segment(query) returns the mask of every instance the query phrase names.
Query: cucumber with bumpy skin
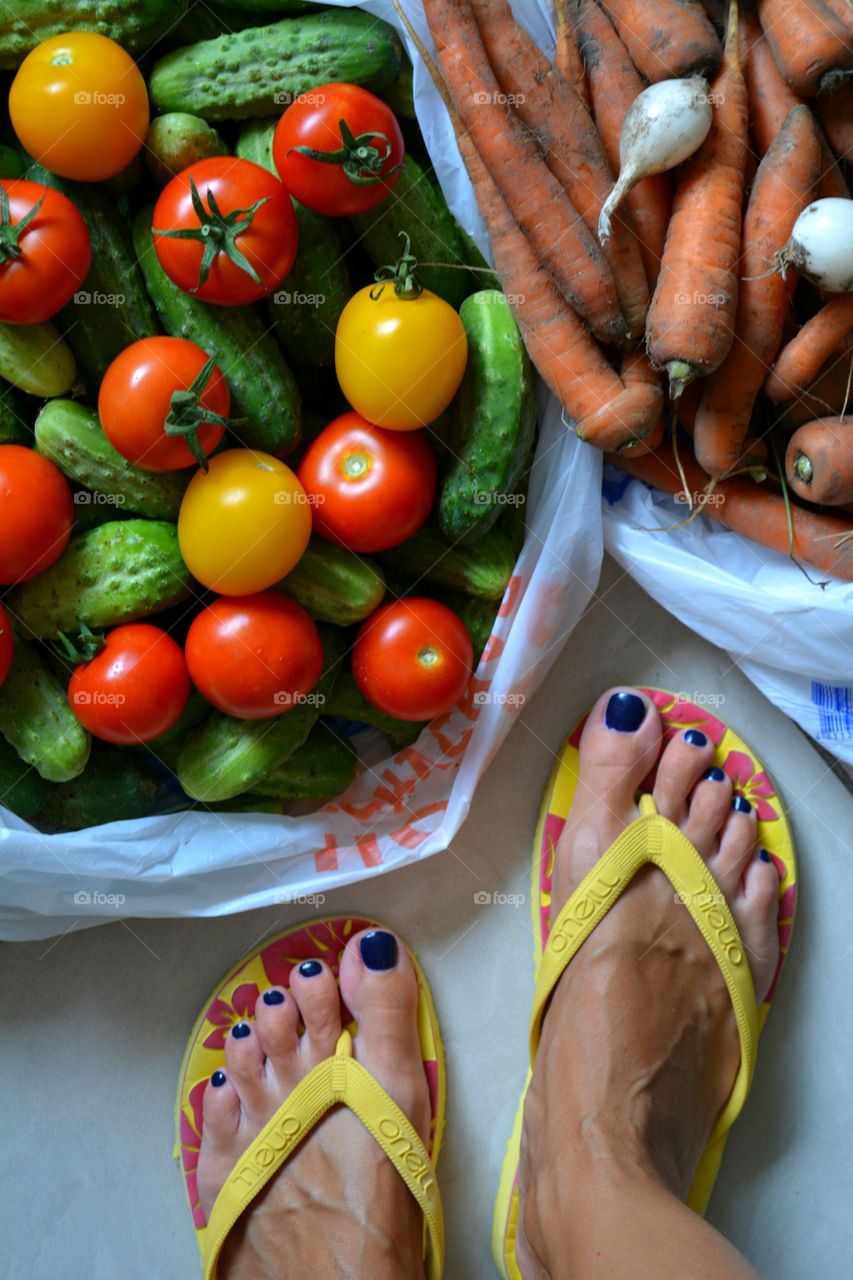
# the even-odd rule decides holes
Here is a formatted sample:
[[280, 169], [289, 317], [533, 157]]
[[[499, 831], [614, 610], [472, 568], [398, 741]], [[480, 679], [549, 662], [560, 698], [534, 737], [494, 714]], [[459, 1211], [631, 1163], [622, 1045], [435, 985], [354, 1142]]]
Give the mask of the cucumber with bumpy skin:
[[208, 354], [215, 357], [229, 387], [232, 417], [245, 419], [231, 431], [237, 444], [283, 457], [298, 444], [300, 432], [300, 397], [292, 371], [259, 313], [250, 306], [219, 307], [204, 303], [173, 284], [161, 268], [154, 251], [151, 232], [151, 207], [140, 210], [133, 226], [134, 247], [149, 291], [166, 333], [195, 342]]
[[31, 325], [14, 325], [0, 322], [0, 375], [20, 390], [45, 399], [67, 394], [75, 386], [76, 366], [73, 354], [54, 323], [46, 321]]
[[190, 472], [152, 472], [131, 465], [114, 448], [104, 433], [96, 413], [75, 401], [56, 399], [45, 405], [35, 421], [35, 440], [37, 450], [59, 466], [68, 478], [108, 501], [109, 506], [153, 519], [176, 520]]
[[14, 387], [0, 380], [0, 444], [11, 444], [32, 445], [32, 433], [24, 415], [22, 398]]
[[0, 690], [0, 733], [15, 750], [25, 764], [33, 766], [43, 779], [53, 782], [66, 782], [83, 772], [89, 757], [92, 740], [71, 711], [66, 693], [36, 649], [18, 635], [16, 639], [12, 665]]
[[358, 775], [360, 768], [358, 758], [347, 742], [338, 736], [325, 724], [319, 723], [311, 731], [304, 744], [287, 759], [254, 785], [254, 794], [289, 801], [326, 799], [340, 794], [348, 788]]
[[38, 815], [38, 826], [63, 831], [72, 831], [118, 821], [142, 818], [156, 812], [163, 805], [165, 785], [144, 762], [125, 751], [98, 746], [93, 752], [87, 766], [78, 777], [60, 786], [52, 788]]
[[72, 539], [62, 556], [44, 572], [15, 588], [9, 598], [10, 610], [28, 633], [40, 638], [56, 638], [60, 632], [75, 635], [81, 622], [96, 630], [143, 618], [187, 599], [192, 595], [194, 582], [181, 557], [175, 524], [159, 521], [134, 519], [108, 522]]
[[356, 684], [351, 671], [345, 669], [340, 675], [324, 708], [324, 713], [354, 722], [367, 724], [382, 731], [390, 738], [396, 750], [415, 741], [426, 722], [415, 722], [399, 720], [381, 711], [366, 700]]
[[146, 168], [156, 184], [162, 188], [175, 176], [190, 165], [204, 159], [228, 154], [228, 148], [217, 132], [205, 121], [198, 116], [183, 112], [175, 112], [156, 117], [150, 124], [144, 147]]
[[516, 553], [512, 541], [498, 526], [493, 526], [473, 547], [453, 546], [425, 525], [411, 538], [379, 556], [379, 560], [401, 574], [425, 578], [427, 582], [451, 588], [485, 600], [499, 601], [503, 596], [512, 574], [516, 559]]
[[250, 28], [171, 52], [155, 64], [149, 80], [149, 94], [155, 111], [190, 111], [208, 120], [238, 119], [269, 114], [317, 85], [333, 80], [359, 84], [377, 92], [394, 81], [400, 70], [402, 53], [399, 38], [388, 24], [356, 9], [330, 9], [284, 20], [258, 28]]
[[305, 552], [291, 572], [277, 584], [277, 588], [294, 599], [316, 619], [345, 626], [360, 622], [378, 607], [385, 595], [385, 581], [381, 570], [376, 563], [316, 536], [311, 538]]
[[38, 43], [51, 37], [77, 30], [93, 31], [108, 37], [130, 50], [139, 50], [153, 44], [179, 17], [182, 7], [178, 0], [63, 0], [61, 6], [49, 0], [14, 0], [14, 4], [4, 5], [0, 28], [0, 68], [15, 68]]

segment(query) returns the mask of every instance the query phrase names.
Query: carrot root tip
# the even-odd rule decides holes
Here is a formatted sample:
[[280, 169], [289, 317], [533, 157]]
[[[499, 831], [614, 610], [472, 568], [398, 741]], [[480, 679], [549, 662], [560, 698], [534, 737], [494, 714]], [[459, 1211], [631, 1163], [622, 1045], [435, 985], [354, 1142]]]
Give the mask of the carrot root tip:
[[797, 451], [793, 460], [791, 468], [793, 475], [801, 482], [807, 485], [811, 484], [813, 477], [813, 466], [809, 457], [801, 451]]
[[665, 368], [669, 382], [669, 396], [672, 401], [677, 400], [687, 386], [694, 381], [697, 376], [697, 370], [687, 362], [679, 360], [675, 360], [666, 363]]

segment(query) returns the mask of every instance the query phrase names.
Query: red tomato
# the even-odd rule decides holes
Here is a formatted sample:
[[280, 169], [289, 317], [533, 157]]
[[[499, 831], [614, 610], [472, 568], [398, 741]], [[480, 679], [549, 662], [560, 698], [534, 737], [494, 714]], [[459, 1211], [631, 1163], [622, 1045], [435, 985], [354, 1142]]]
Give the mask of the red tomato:
[[55, 315], [71, 298], [87, 274], [91, 259], [90, 238], [85, 222], [73, 203], [59, 192], [35, 182], [12, 180], [0, 182], [0, 320], [17, 324], [39, 323]]
[[186, 657], [193, 682], [208, 701], [225, 714], [246, 719], [262, 719], [280, 715], [304, 700], [319, 680], [323, 667], [323, 653], [318, 628], [305, 610], [294, 601], [274, 590], [240, 597], [220, 597], [207, 606], [192, 622], [186, 640]]
[[0, 447], [0, 583], [9, 584], [24, 581], [37, 575], [59, 558], [67, 546], [73, 519], [73, 503], [70, 489], [61, 471], [50, 461], [29, 447], [7, 444]]
[[5, 608], [0, 603], [0, 685], [2, 685], [8, 673], [12, 661], [14, 650], [14, 637], [11, 622]]
[[[294, 198], [318, 214], [347, 217], [373, 208], [385, 200], [398, 181], [405, 151], [404, 140], [395, 115], [385, 103], [364, 88], [348, 83], [329, 83], [299, 96], [285, 111], [276, 128], [273, 141], [273, 159], [283, 183]], [[321, 160], [311, 153], [322, 153], [326, 158]]]
[[[213, 452], [224, 434], [224, 425], [206, 421], [199, 405], [217, 417], [227, 418], [230, 406], [229, 390], [219, 367], [215, 364], [204, 380], [200, 376], [210, 358], [197, 344], [182, 338], [157, 336], [139, 340], [120, 353], [107, 369], [101, 384], [97, 409], [105, 433], [116, 450], [131, 463], [153, 471], [169, 471], [187, 468]], [[183, 428], [183, 435], [166, 434], [166, 423]], [[197, 436], [197, 452], [194, 456], [188, 444], [190, 433]], [[193, 396], [186, 397], [192, 387]]]
[[352, 667], [355, 680], [365, 698], [385, 713], [403, 720], [419, 721], [430, 719], [449, 710], [463, 695], [473, 668], [473, 649], [468, 631], [460, 617], [443, 604], [428, 598], [408, 597], [378, 608], [361, 626], [354, 645]]
[[390, 548], [410, 537], [424, 523], [433, 502], [437, 479], [436, 457], [421, 431], [402, 433], [375, 427], [355, 412], [347, 412], [330, 423], [309, 446], [298, 469], [298, 476], [312, 500], [315, 531], [326, 538], [360, 552], [373, 552]]
[[69, 704], [80, 723], [97, 738], [120, 745], [130, 745], [152, 741], [170, 729], [181, 715], [189, 695], [190, 683], [184, 654], [179, 645], [161, 628], [145, 623], [132, 623], [115, 628], [106, 635], [104, 648], [91, 660], [77, 667], [70, 680], [68, 694]]
[[[212, 157], [187, 167], [167, 184], [155, 206], [152, 225], [154, 249], [162, 268], [176, 285], [207, 303], [238, 305], [253, 302], [271, 292], [288, 275], [296, 255], [298, 229], [289, 192], [269, 171], [249, 161], [227, 157]], [[193, 230], [196, 238], [184, 238], [160, 233]]]

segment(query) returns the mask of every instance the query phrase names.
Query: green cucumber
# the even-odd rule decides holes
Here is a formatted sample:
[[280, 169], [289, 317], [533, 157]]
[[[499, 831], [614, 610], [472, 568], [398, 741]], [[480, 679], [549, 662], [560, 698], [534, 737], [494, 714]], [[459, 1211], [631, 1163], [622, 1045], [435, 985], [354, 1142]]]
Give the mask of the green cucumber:
[[395, 80], [382, 91], [382, 98], [398, 117], [411, 120], [416, 120], [413, 85], [413, 66], [404, 56], [399, 74]]
[[176, 0], [64, 0], [60, 6], [52, 0], [14, 0], [14, 4], [3, 7], [3, 15], [0, 21], [0, 68], [15, 68], [36, 45], [48, 38], [77, 30], [94, 31], [115, 41], [130, 50], [139, 50], [153, 44], [180, 16], [182, 5]]
[[502, 292], [487, 289], [469, 296], [459, 310], [468, 340], [468, 360], [464, 377], [451, 409], [449, 439], [451, 460], [443, 478], [438, 503], [438, 524], [442, 534], [451, 542], [474, 542], [481, 538], [507, 507], [524, 500], [514, 492], [534, 439], [537, 419], [536, 388], [532, 366], [512, 311]]
[[390, 738], [396, 750], [414, 742], [426, 722], [413, 722], [400, 720], [386, 714], [367, 701], [356, 684], [351, 671], [343, 670], [337, 680], [324, 708], [324, 715], [337, 716], [350, 721], [367, 724], [382, 731]]
[[262, 26], [268, 19], [268, 15], [257, 10], [237, 10], [221, 4], [209, 3], [205, 0], [203, 4], [193, 4], [170, 29], [157, 45], [157, 55], [161, 56], [167, 52], [212, 39], [244, 28]]
[[278, 15], [307, 12], [314, 8], [312, 0], [220, 0], [221, 7], [229, 11], [253, 10], [257, 12], [270, 12]]
[[0, 733], [15, 750], [26, 765], [31, 765], [46, 780], [59, 783], [68, 781], [82, 772], [89, 758], [92, 740], [71, 711], [66, 693], [36, 648], [17, 636], [11, 668], [0, 690]]
[[228, 148], [217, 132], [200, 117], [182, 112], [176, 112], [157, 117], [150, 124], [144, 147], [146, 168], [158, 187], [163, 187], [176, 175], [192, 164], [204, 159], [228, 154]]
[[14, 325], [0, 322], [0, 376], [21, 390], [44, 399], [67, 394], [75, 386], [76, 368], [73, 354], [57, 328], [50, 320], [39, 324], [27, 325]]
[[131, 465], [114, 448], [104, 433], [96, 413], [75, 401], [58, 399], [48, 403], [37, 416], [35, 427], [36, 449], [59, 466], [68, 478], [91, 491], [90, 501], [157, 520], [176, 520], [190, 472], [151, 472]]
[[135, 249], [149, 293], [167, 333], [194, 341], [216, 360], [228, 384], [231, 400], [231, 416], [245, 420], [236, 429], [236, 438], [241, 445], [283, 457], [297, 445], [300, 432], [300, 400], [295, 378], [280, 349], [258, 312], [250, 306], [231, 307], [206, 304], [174, 285], [161, 268], [153, 248], [151, 232], [151, 207], [139, 211], [133, 231]]
[[347, 626], [360, 622], [378, 607], [385, 595], [385, 581], [381, 570], [376, 563], [316, 536], [311, 538], [303, 555], [291, 572], [277, 584], [278, 589], [293, 598], [315, 618], [342, 626]]
[[354, 216], [351, 220], [364, 248], [376, 267], [397, 262], [404, 243], [400, 233], [405, 231], [409, 235], [411, 251], [418, 263], [443, 264], [418, 266], [418, 278], [424, 287], [437, 294], [457, 309], [475, 285], [472, 273], [465, 269], [467, 255], [456, 224], [440, 190], [417, 161], [407, 152], [391, 197], [376, 209]]
[[500, 601], [511, 577], [517, 556], [512, 541], [498, 526], [493, 526], [473, 547], [453, 546], [429, 528], [423, 527], [411, 538], [379, 556], [380, 563], [401, 573], [425, 578], [427, 582], [448, 587], [485, 600]]
[[176, 525], [167, 522], [134, 519], [105, 523], [71, 540], [62, 557], [37, 577], [16, 587], [9, 597], [10, 610], [29, 633], [40, 638], [55, 638], [62, 632], [74, 636], [82, 622], [94, 630], [140, 619], [188, 599], [192, 595], [194, 583], [180, 555]]
[[38, 816], [38, 826], [64, 831], [72, 831], [118, 821], [142, 818], [156, 812], [165, 799], [165, 788], [161, 779], [140, 759], [124, 750], [96, 746], [83, 773], [73, 780], [52, 789]]
[[4, 739], [0, 738], [0, 805], [25, 820], [30, 820], [36, 816], [46, 801], [52, 786], [31, 766], [24, 763], [18, 753]]
[[491, 634], [498, 614], [499, 601], [485, 600], [460, 592], [438, 590], [429, 593], [455, 612], [465, 624], [472, 642], [475, 668], [478, 664]]
[[235, 119], [272, 114], [304, 92], [331, 79], [360, 84], [377, 92], [394, 81], [400, 70], [402, 53], [399, 38], [388, 24], [356, 9], [329, 9], [204, 41], [167, 54], [154, 65], [149, 81], [149, 96], [156, 112], [189, 111], [208, 120]]
[[343, 634], [326, 629], [323, 634], [324, 641], [325, 671], [313, 692], [291, 709], [272, 719], [242, 720], [215, 712], [197, 729], [188, 735], [179, 754], [176, 773], [182, 789], [193, 799], [209, 802], [227, 800], [254, 790], [257, 783], [301, 747], [321, 714], [325, 714], [326, 702], [336, 680], [343, 649]]
[[[333, 220], [315, 213], [294, 200], [293, 205], [297, 221], [299, 250], [294, 264], [282, 286], [266, 300], [266, 309], [278, 341], [290, 359], [307, 366], [325, 366], [334, 364], [335, 332], [340, 315], [353, 292], [340, 233]], [[262, 165], [278, 176], [272, 160], [272, 138], [278, 118], [271, 121], [249, 121], [241, 129], [236, 148], [237, 155]]]
[[0, 444], [9, 444], [32, 445], [32, 431], [25, 415], [26, 411], [17, 389], [0, 380]]
[[4, 144], [0, 144], [0, 179], [9, 180], [21, 178], [24, 172], [24, 163], [20, 154], [13, 148]]
[[325, 724], [319, 722], [311, 731], [303, 745], [282, 763], [254, 784], [254, 794], [261, 796], [290, 801], [327, 799], [338, 795], [347, 789], [359, 774], [360, 768], [358, 758], [348, 743], [337, 735]]

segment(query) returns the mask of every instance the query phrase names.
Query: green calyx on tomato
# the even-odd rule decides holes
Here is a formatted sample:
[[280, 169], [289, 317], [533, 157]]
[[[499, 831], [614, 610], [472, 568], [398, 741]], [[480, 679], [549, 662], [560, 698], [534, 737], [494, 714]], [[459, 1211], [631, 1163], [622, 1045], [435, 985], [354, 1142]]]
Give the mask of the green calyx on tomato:
[[211, 355], [187, 390], [177, 390], [172, 393], [169, 412], [164, 423], [165, 435], [183, 437], [191, 453], [204, 471], [208, 470], [208, 457], [198, 437], [198, 430], [202, 425], [213, 424], [225, 427], [238, 425], [246, 420], [229, 418], [215, 412], [201, 404], [201, 398], [211, 379], [216, 363], [215, 357]]
[[423, 286], [416, 275], [417, 261], [411, 252], [410, 237], [404, 230], [399, 233], [404, 242], [403, 252], [396, 263], [383, 265], [376, 270], [374, 277], [376, 284], [370, 291], [370, 296], [374, 301], [380, 297], [386, 283], [393, 282], [395, 293], [398, 297], [416, 299], [423, 291]]
[[[325, 151], [304, 145], [293, 147], [291, 151], [324, 164], [339, 166], [350, 182], [359, 186], [371, 186], [385, 181], [400, 169], [400, 162], [383, 173], [383, 168], [394, 152], [391, 141], [385, 133], [369, 132], [354, 136], [346, 121], [342, 118], [339, 122], [342, 146], [334, 151]], [[384, 152], [371, 143], [377, 139], [384, 144]]]
[[213, 191], [208, 187], [207, 198], [209, 207], [205, 207], [194, 180], [189, 177], [192, 204], [199, 221], [198, 227], [159, 230], [152, 227], [152, 235], [200, 242], [204, 246], [198, 281], [192, 293], [203, 287], [220, 252], [225, 253], [227, 257], [259, 286], [263, 283], [254, 268], [237, 245], [237, 238], [249, 228], [256, 213], [271, 198], [266, 195], [245, 208], [237, 208], [226, 214], [222, 214]]
[[64, 632], [60, 631], [55, 641], [48, 641], [48, 647], [62, 659], [68, 659], [76, 663], [90, 662], [105, 646], [105, 634], [99, 631], [92, 631], [85, 622], [80, 621], [78, 634], [73, 639]]
[[44, 202], [46, 190], [31, 208], [16, 224], [12, 225], [8, 195], [4, 187], [0, 184], [0, 265], [13, 258], [21, 256], [22, 252], [18, 242], [21, 235], [37, 216]]

